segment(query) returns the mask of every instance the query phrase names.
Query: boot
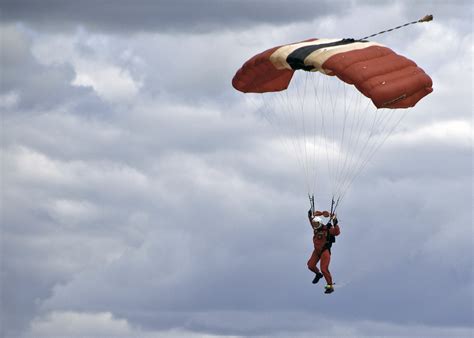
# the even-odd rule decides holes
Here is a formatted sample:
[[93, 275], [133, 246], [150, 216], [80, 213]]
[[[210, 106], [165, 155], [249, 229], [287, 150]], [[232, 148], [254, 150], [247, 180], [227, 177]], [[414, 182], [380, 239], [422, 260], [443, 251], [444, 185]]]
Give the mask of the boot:
[[319, 281], [323, 276], [323, 274], [319, 272], [317, 272], [312, 282], [314, 284], [318, 283]]
[[334, 288], [333, 285], [326, 285], [325, 288], [325, 294], [329, 294], [333, 292], [334, 292]]

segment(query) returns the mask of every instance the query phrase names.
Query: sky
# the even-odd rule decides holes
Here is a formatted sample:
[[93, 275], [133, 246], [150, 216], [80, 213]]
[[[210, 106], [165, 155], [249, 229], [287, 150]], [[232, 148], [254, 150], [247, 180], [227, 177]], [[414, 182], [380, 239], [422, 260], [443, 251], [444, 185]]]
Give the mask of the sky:
[[[472, 80], [473, 76], [472, 5], [470, 1], [298, 1], [190, 1], [118, 1], [1, 0], [0, 46], [1, 58], [1, 334], [6, 337], [200, 337], [428, 336], [465, 337], [474, 335], [473, 308]], [[360, 37], [423, 17], [433, 13], [434, 21], [376, 37], [376, 41], [416, 61], [433, 79], [433, 91], [409, 113], [353, 185], [338, 212], [342, 232], [333, 247], [331, 269], [337, 288], [332, 295], [323, 294], [323, 284], [314, 285], [306, 264], [312, 250], [312, 231], [305, 218], [309, 205], [300, 170], [275, 133], [245, 96], [230, 85], [236, 70], [253, 55], [274, 46], [315, 37]]]

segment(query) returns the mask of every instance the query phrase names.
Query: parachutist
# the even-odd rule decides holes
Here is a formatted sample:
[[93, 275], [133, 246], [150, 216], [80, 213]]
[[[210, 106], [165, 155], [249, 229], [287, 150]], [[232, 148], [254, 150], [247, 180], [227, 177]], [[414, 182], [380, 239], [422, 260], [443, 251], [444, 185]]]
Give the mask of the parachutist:
[[[325, 293], [330, 293], [334, 291], [332, 287], [333, 283], [331, 274], [329, 270], [332, 243], [336, 242], [334, 238], [340, 234], [340, 229], [335, 215], [330, 215], [333, 222], [331, 226], [331, 219], [328, 224], [324, 224], [321, 215], [326, 214], [329, 216], [329, 212], [314, 211], [313, 215], [308, 213], [308, 219], [313, 230], [313, 239], [314, 249], [310, 258], [307, 263], [308, 269], [317, 274], [313, 280], [313, 284], [316, 284], [323, 275], [329, 287], [331, 285], [331, 289], [326, 288]], [[320, 264], [321, 272], [317, 266], [318, 261]]]
[[[414, 106], [433, 91], [433, 82], [429, 75], [415, 62], [370, 38], [420, 22], [432, 21], [432, 14], [423, 18], [358, 39], [348, 38], [312, 38], [267, 49], [248, 59], [235, 74], [232, 80], [232, 86], [241, 93], [256, 94], [262, 99], [262, 110], [269, 123], [284, 133], [282, 138], [284, 145], [292, 144], [295, 156], [306, 175], [307, 191], [319, 192], [311, 189], [321, 184], [321, 166], [318, 159], [325, 153], [332, 160], [328, 161], [328, 167], [332, 198], [330, 211], [315, 211], [314, 195], [308, 195], [312, 207], [308, 212], [308, 218], [314, 232], [313, 240], [314, 250], [308, 262], [308, 268], [316, 274], [313, 283], [317, 283], [323, 274], [327, 282], [326, 294], [333, 292], [332, 277], [328, 270], [332, 244], [340, 233], [336, 209], [355, 180], [371, 160], [376, 151], [395, 130], [405, 114], [401, 112]], [[321, 216], [331, 220], [327, 224], [322, 224]], [[317, 268], [318, 261], [322, 272]]]

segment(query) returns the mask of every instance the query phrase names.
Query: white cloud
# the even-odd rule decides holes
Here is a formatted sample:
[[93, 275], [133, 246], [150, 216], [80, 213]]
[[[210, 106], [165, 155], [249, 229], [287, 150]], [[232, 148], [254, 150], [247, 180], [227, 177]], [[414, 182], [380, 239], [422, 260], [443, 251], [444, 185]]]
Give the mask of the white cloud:
[[81, 64], [77, 63], [75, 67], [77, 74], [75, 79], [72, 84], [78, 86], [92, 86], [98, 95], [107, 101], [119, 103], [124, 102], [131, 102], [137, 95], [141, 86], [140, 82], [135, 82], [128, 71], [112, 66], [106, 64], [86, 62], [82, 62]]
[[109, 312], [91, 313], [69, 312], [52, 312], [40, 317], [35, 318], [32, 322], [28, 331], [23, 337], [95, 337], [137, 337], [170, 338], [180, 338], [184, 337], [195, 338], [217, 338], [221, 337], [232, 338], [242, 337], [238, 335], [223, 335], [201, 332], [195, 332], [184, 329], [174, 329], [159, 331], [147, 331], [131, 325], [125, 320], [116, 318]]
[[87, 201], [79, 201], [67, 199], [59, 199], [51, 202], [46, 205], [45, 209], [48, 210], [49, 214], [54, 218], [61, 224], [65, 224], [85, 222], [92, 222], [98, 217], [100, 212], [98, 207]]
[[441, 143], [444, 145], [452, 145], [458, 147], [468, 148], [472, 143], [472, 126], [469, 121], [461, 120], [448, 120], [444, 121], [436, 122], [421, 126], [405, 132], [400, 132], [393, 135], [391, 141], [406, 145], [408, 144], [425, 143]]
[[0, 95], [0, 109], [8, 109], [15, 108], [20, 99], [20, 97], [18, 93], [13, 91], [11, 91]]
[[[89, 35], [85, 30], [79, 29], [73, 36], [60, 34], [49, 36], [42, 36], [36, 40], [32, 50], [39, 62], [45, 65], [62, 64], [69, 64], [73, 66], [76, 75], [71, 84], [77, 86], [92, 87], [101, 98], [112, 103], [131, 103], [137, 96], [142, 86], [141, 80], [134, 78], [126, 67], [121, 63], [132, 64], [140, 64], [141, 59], [129, 49], [112, 48], [116, 39], [103, 35]], [[61, 49], [61, 53], [56, 52]]]
[[122, 188], [127, 190], [146, 189], [148, 184], [146, 175], [135, 168], [122, 164], [104, 161], [90, 161], [78, 160], [70, 161], [51, 158], [46, 154], [22, 146], [9, 148], [6, 154], [7, 171], [5, 173], [11, 179], [20, 182], [28, 181], [46, 185], [51, 184], [55, 186], [62, 185], [65, 187], [94, 187], [101, 186], [108, 189], [117, 190]]
[[53, 312], [45, 316], [37, 318], [31, 323], [29, 331], [26, 336], [37, 337], [97, 337], [101, 336], [128, 337], [135, 335], [140, 332], [135, 332], [132, 327], [128, 324], [126, 320], [114, 318], [111, 313], [86, 313], [64, 312]]
[[11, 149], [7, 154], [6, 163], [11, 165], [11, 170], [8, 174], [15, 176], [23, 180], [23, 179], [35, 181], [42, 181], [58, 183], [62, 182], [66, 182], [70, 180], [68, 176], [64, 171], [60, 164], [55, 161], [50, 159], [47, 155], [37, 152], [22, 146], [15, 149]]
[[[326, 317], [319, 313], [311, 315], [301, 312], [281, 312], [275, 315], [270, 313], [258, 312], [225, 311], [220, 313], [212, 312], [204, 312], [192, 314], [183, 313], [183, 319], [187, 322], [182, 322], [183, 327], [158, 331], [149, 331], [132, 326], [126, 320], [115, 318], [110, 312], [92, 313], [66, 312], [53, 312], [35, 319], [25, 337], [102, 337], [106, 336], [123, 337], [165, 337], [169, 338], [186, 337], [214, 338], [225, 337], [231, 338], [246, 337], [246, 334], [226, 333], [221, 334], [208, 332], [211, 327], [218, 328], [220, 323], [230, 323], [233, 319], [245, 323], [243, 327], [236, 323], [234, 331], [244, 331], [252, 327], [269, 326], [273, 324], [275, 329], [270, 336], [275, 337], [286, 337], [290, 335], [297, 338], [310, 337], [330, 337], [334, 336], [355, 337], [381, 336], [386, 337], [471, 337], [473, 330], [465, 327], [430, 327], [414, 323], [409, 325], [398, 325], [389, 322], [373, 321], [363, 321], [355, 322]], [[195, 331], [184, 328], [191, 323], [200, 323], [201, 329]], [[170, 316], [166, 312], [162, 316]], [[260, 337], [260, 333], [252, 334]]]

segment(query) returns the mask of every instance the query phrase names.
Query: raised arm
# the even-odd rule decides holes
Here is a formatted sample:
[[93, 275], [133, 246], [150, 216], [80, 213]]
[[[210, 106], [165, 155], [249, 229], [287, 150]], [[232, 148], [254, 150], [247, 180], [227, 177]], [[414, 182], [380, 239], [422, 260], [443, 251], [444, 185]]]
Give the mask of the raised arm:
[[338, 222], [337, 216], [335, 215], [334, 215], [331, 217], [333, 222], [333, 228], [332, 226], [329, 230], [329, 233], [334, 236], [338, 236], [340, 233], [340, 228]]
[[308, 212], [308, 219], [311, 226], [312, 228], [312, 224], [313, 214], [312, 209], [309, 209]]

